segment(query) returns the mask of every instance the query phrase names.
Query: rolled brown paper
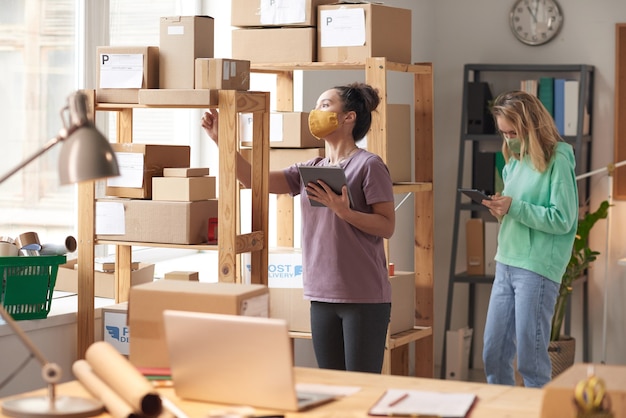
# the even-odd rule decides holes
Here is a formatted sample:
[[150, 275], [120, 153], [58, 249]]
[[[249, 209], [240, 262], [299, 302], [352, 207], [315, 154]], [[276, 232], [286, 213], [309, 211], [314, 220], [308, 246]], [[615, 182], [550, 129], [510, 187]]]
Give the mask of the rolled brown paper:
[[88, 362], [85, 360], [78, 360], [73, 363], [72, 369], [73, 373], [76, 378], [94, 397], [102, 402], [109, 414], [115, 418], [131, 418], [140, 417], [140, 414], [136, 414], [132, 407], [111, 388], [107, 385], [97, 376], [96, 376]]
[[162, 411], [162, 403], [161, 399], [149, 381], [123, 356], [109, 343], [102, 341], [94, 342], [86, 351], [85, 358], [91, 367], [94, 373], [110, 387], [114, 389], [122, 398], [132, 406], [134, 410], [148, 416], [158, 416]]

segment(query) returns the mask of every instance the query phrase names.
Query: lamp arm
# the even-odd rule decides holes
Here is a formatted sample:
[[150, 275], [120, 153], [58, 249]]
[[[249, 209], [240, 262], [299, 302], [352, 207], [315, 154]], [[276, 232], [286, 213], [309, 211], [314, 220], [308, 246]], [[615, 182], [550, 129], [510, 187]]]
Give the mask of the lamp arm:
[[61, 377], [61, 369], [56, 363], [49, 363], [43, 354], [34, 344], [22, 329], [18, 326], [13, 318], [6, 310], [0, 302], [0, 315], [5, 321], [20, 340], [28, 349], [31, 354], [36, 357], [36, 358], [42, 366], [42, 376], [46, 383], [57, 383]]
[[31, 162], [36, 159], [58, 143], [62, 141], [67, 137], [60, 133], [55, 137], [51, 139], [40, 149], [29, 157], [25, 159], [19, 164], [14, 168], [0, 178], [0, 184], [1, 184], [13, 175], [19, 171]]

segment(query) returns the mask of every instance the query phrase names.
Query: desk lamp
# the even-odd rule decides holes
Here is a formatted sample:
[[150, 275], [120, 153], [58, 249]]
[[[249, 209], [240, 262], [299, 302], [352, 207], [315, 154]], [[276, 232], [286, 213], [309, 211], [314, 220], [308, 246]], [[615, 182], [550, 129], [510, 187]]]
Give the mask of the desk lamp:
[[[97, 130], [87, 115], [87, 96], [81, 92], [76, 92], [68, 97], [67, 104], [61, 111], [63, 127], [55, 137], [51, 139], [38, 151], [0, 178], [0, 184], [58, 143], [63, 142], [59, 163], [60, 184], [70, 184], [120, 175], [115, 155], [108, 140]], [[30, 352], [42, 364], [42, 378], [48, 385], [48, 395], [14, 399], [3, 402], [2, 407], [3, 414], [13, 417], [70, 417], [74, 418], [94, 416], [103, 411], [103, 405], [98, 401], [86, 398], [72, 397], [56, 397], [55, 388], [61, 377], [61, 369], [56, 363], [50, 363], [21, 329], [0, 302], [0, 315]], [[69, 110], [69, 127], [63, 114]]]

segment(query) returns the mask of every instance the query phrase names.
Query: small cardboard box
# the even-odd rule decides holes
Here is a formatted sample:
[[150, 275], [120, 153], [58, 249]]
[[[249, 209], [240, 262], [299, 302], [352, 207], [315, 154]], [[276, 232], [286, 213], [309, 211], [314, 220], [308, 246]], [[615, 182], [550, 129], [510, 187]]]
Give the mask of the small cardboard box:
[[[177, 244], [202, 244], [208, 241], [209, 218], [218, 218], [218, 199], [203, 200], [192, 202], [158, 201], [126, 199], [97, 199], [96, 204], [96, 218], [105, 218], [104, 227], [97, 219], [96, 224], [97, 239], [105, 240]], [[119, 219], [113, 215], [123, 212], [123, 219]]]
[[185, 145], [164, 145], [129, 143], [112, 143], [111, 145], [116, 155], [120, 169], [120, 176], [107, 179], [105, 195], [129, 198], [146, 199], [152, 199], [152, 178], [162, 176], [164, 167], [190, 167], [190, 147]]
[[197, 58], [195, 62], [195, 89], [240, 90], [244, 91], [249, 90], [250, 84], [250, 61], [246, 60], [239, 60], [224, 58]]
[[[135, 366], [146, 367], [169, 367], [169, 362], [163, 324], [163, 313], [165, 309], [265, 317], [269, 317], [269, 294], [266, 286], [256, 284], [214, 283], [196, 282], [172, 280], [159, 280], [148, 284], [132, 287], [129, 296], [129, 314], [128, 321], [132, 336], [130, 347], [130, 360]], [[195, 342], [189, 341], [190, 345]]]
[[205, 167], [191, 168], [188, 167], [184, 168], [175, 168], [165, 167], [163, 170], [163, 177], [194, 177], [207, 176], [211, 173], [209, 167]]
[[[75, 267], [77, 260], [70, 260], [65, 264], [60, 265], [58, 271], [54, 290], [70, 292], [78, 292], [78, 272]], [[112, 299], [115, 299], [115, 274], [95, 271], [94, 274], [94, 296]], [[131, 286], [152, 282], [154, 278], [154, 264], [143, 263], [139, 263], [139, 269], [131, 271]]]
[[184, 202], [204, 200], [216, 198], [216, 178], [213, 176], [204, 176], [200, 177], [152, 177], [152, 201], [182, 201]]
[[485, 266], [484, 231], [483, 220], [480, 218], [472, 218], [467, 221], [466, 226], [466, 242], [467, 264], [467, 275], [485, 275]]
[[[296, 163], [303, 162], [319, 157], [324, 158], [325, 156], [325, 148], [300, 148], [296, 149], [282, 148], [269, 149], [270, 170], [281, 170]], [[246, 160], [250, 162], [252, 161], [252, 152], [251, 148], [241, 148], [240, 151]]]
[[286, 28], [236, 29], [232, 31], [232, 57], [236, 59], [246, 59], [254, 63], [275, 63], [314, 62], [316, 58], [316, 28]]
[[[309, 112], [270, 112], [270, 148], [324, 148], [324, 141], [320, 141], [311, 134], [308, 124]], [[239, 116], [239, 133], [242, 146], [252, 146], [252, 114], [248, 113], [241, 113]]]
[[117, 349], [119, 353], [127, 357], [129, 354], [130, 338], [130, 334], [127, 320], [128, 302], [123, 302], [118, 304], [108, 306], [101, 308], [103, 329], [102, 330], [103, 341], [107, 342]]
[[389, 278], [391, 284], [392, 290], [391, 321], [389, 326], [390, 334], [394, 334], [413, 329], [415, 322], [415, 272], [405, 272], [399, 271]]
[[199, 273], [196, 271], [171, 271], [173, 272], [168, 272], [164, 274], [164, 280], [171, 280], [194, 281], [199, 281]]
[[583, 415], [578, 412], [575, 400], [575, 389], [577, 384], [588, 377], [589, 369], [592, 368], [594, 375], [604, 380], [606, 391], [605, 395], [609, 397], [612, 413], [611, 418], [626, 418], [626, 366], [620, 365], [612, 365], [577, 363], [572, 366], [554, 378], [544, 386], [542, 390], [543, 394], [541, 408], [541, 418], [566, 417], [609, 417], [609, 414], [595, 414]]
[[[138, 103], [138, 95], [139, 89], [157, 89], [159, 85], [159, 48], [155, 46], [98, 46], [97, 51], [97, 61], [96, 72], [97, 78], [96, 101], [106, 103]], [[138, 76], [140, 70], [137, 66], [140, 61], [142, 74], [140, 80]], [[134, 71], [129, 71], [129, 66]], [[139, 60], [135, 60], [140, 56]]]
[[334, 3], [337, 0], [302, 0], [298, 1], [290, 0], [286, 0], [270, 1], [264, 2], [260, 0], [231, 0], [231, 25], [240, 27], [297, 26], [316, 26], [317, 22], [317, 5]]
[[174, 16], [172, 17], [160, 17], [160, 77], [159, 88], [164, 89], [193, 89], [195, 81], [195, 58], [214, 58], [214, 19], [209, 16]]
[[373, 57], [386, 57], [389, 61], [401, 63], [411, 63], [411, 10], [388, 6], [380, 4], [362, 3], [364, 4], [344, 4], [324, 5], [318, 6], [317, 57], [318, 62], [365, 62], [366, 58]]
[[139, 104], [148, 105], [168, 106], [183, 105], [194, 106], [198, 105], [207, 107], [219, 105], [219, 90], [193, 89], [143, 89], [139, 91]]

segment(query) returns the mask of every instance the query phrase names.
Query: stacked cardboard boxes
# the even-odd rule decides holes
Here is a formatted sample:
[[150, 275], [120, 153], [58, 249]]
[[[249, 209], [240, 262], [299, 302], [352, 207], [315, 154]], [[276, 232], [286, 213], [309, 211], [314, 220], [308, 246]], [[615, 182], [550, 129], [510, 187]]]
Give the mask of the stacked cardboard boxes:
[[177, 244], [199, 244], [208, 242], [210, 219], [217, 218], [218, 204], [216, 197], [216, 178], [208, 175], [208, 168], [189, 168], [190, 160], [190, 146], [125, 143], [113, 145], [120, 168], [121, 176], [107, 180], [106, 197], [96, 200], [96, 234], [98, 239], [109, 240]]
[[232, 0], [231, 25], [236, 27], [232, 33], [232, 57], [239, 59], [247, 59], [253, 62], [269, 63], [286, 62], [316, 62], [316, 39], [317, 9], [319, 5], [331, 3], [335, 0], [280, 0], [269, 2], [258, 0]]

